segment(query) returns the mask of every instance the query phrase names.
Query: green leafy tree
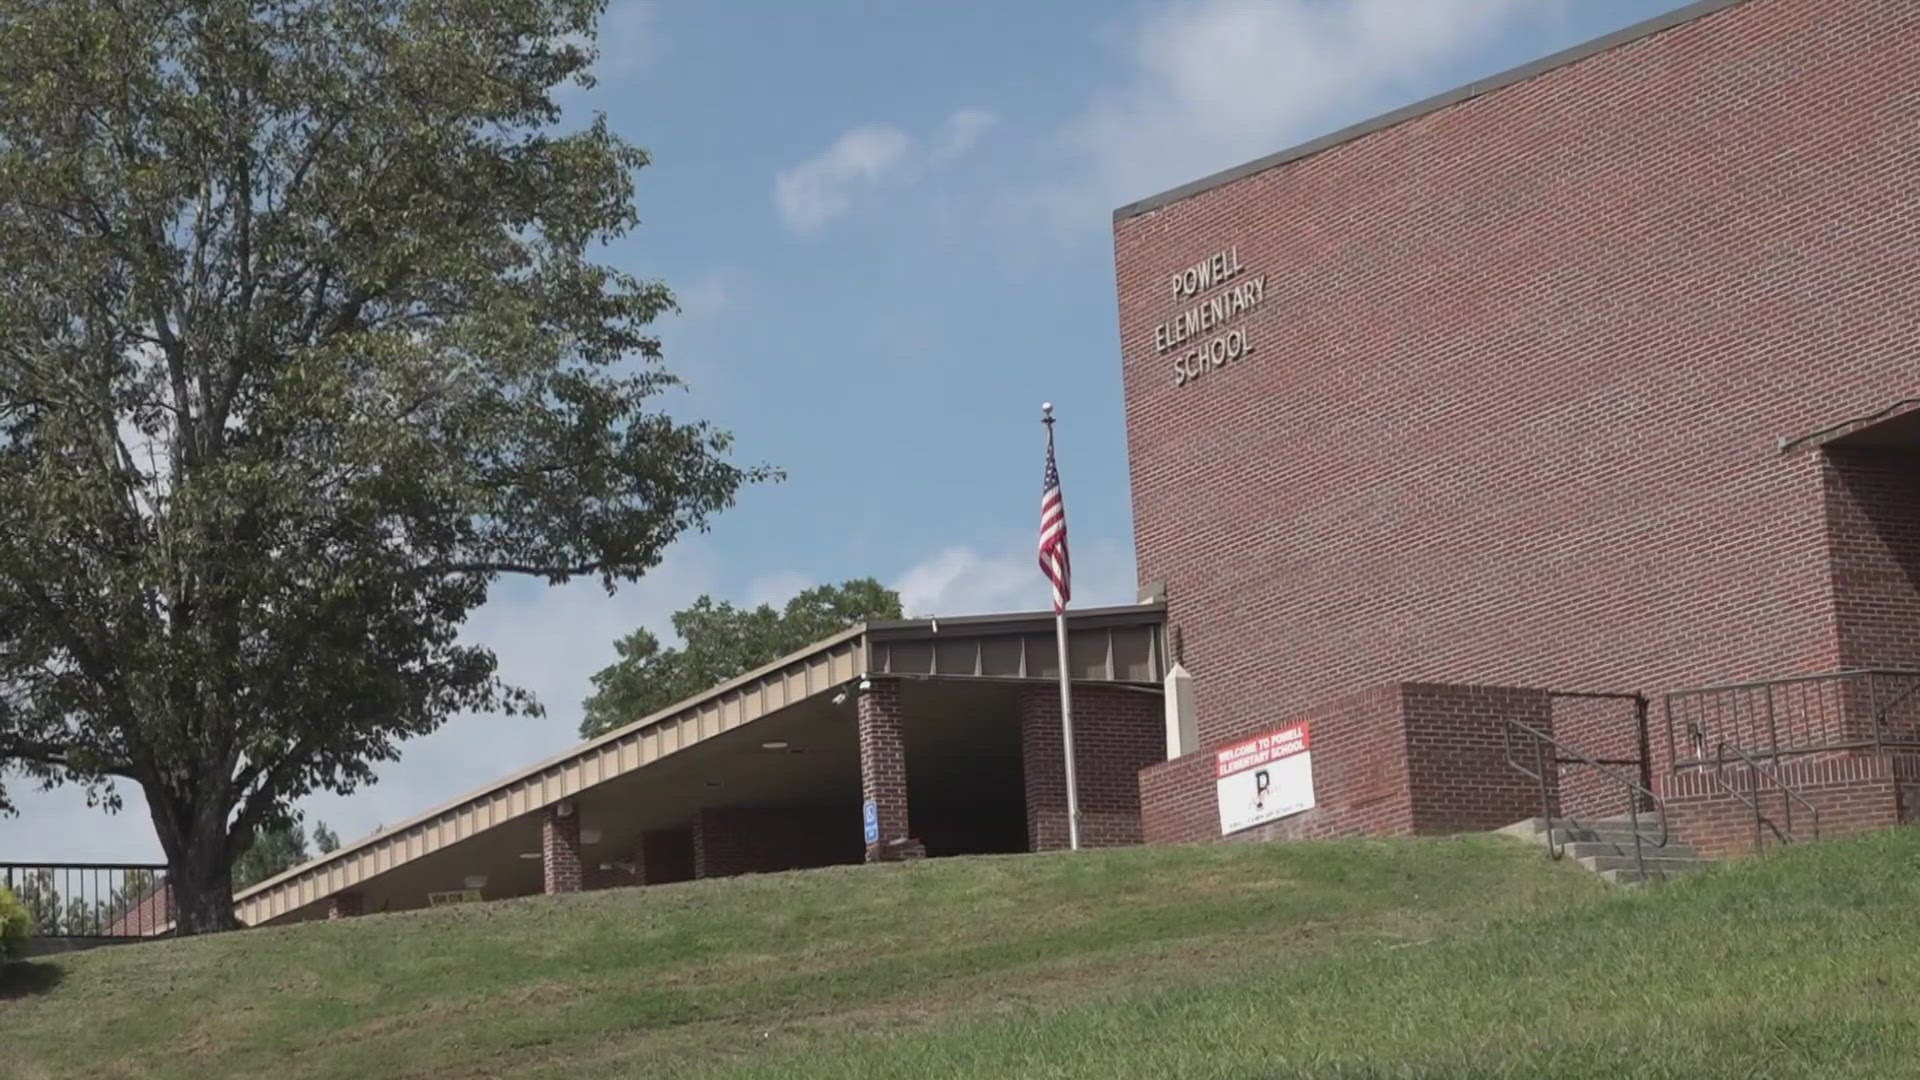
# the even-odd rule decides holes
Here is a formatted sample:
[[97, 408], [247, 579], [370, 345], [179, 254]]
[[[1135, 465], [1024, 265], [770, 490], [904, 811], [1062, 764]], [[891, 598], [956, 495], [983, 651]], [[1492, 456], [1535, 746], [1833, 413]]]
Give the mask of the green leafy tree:
[[235, 889], [243, 889], [307, 861], [310, 857], [304, 828], [296, 823], [265, 829], [255, 836], [242, 855], [234, 861], [232, 870]]
[[373, 778], [372, 766], [460, 710], [525, 711], [538, 705], [497, 678], [494, 655], [457, 639], [461, 624], [505, 574], [557, 584], [584, 575], [612, 588], [655, 567], [665, 547], [771, 471], [730, 464], [726, 434], [660, 412], [656, 397], [674, 386], [648, 324], [673, 304], [668, 290], [594, 262], [594, 253], [636, 225], [632, 174], [647, 158], [596, 119], [563, 128], [554, 88], [587, 79], [601, 0], [8, 0], [0, 17], [0, 494], [0, 761], [43, 783], [77, 782], [114, 807], [118, 780], [141, 788], [168, 866], [182, 934], [234, 926], [231, 865], [258, 833], [291, 824], [293, 801], [314, 790], [350, 791]]
[[328, 854], [338, 849], [340, 845], [337, 835], [323, 823], [317, 822], [315, 827], [313, 841], [317, 854], [322, 855]]
[[901, 618], [900, 596], [870, 577], [817, 587], [798, 594], [781, 610], [765, 604], [749, 609], [712, 601], [707, 595], [671, 616], [681, 647], [664, 649], [655, 635], [642, 628], [615, 643], [619, 660], [592, 676], [595, 693], [585, 701], [581, 735], [587, 738], [617, 728], [863, 621]]
[[0, 884], [0, 964], [21, 957], [35, 931], [35, 923], [30, 911], [4, 884]]

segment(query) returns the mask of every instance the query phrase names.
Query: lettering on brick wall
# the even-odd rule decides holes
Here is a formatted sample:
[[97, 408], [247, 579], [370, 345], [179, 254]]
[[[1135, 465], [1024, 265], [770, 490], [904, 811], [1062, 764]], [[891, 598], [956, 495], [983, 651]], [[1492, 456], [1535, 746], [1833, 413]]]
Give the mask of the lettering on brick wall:
[[1183, 386], [1205, 374], [1251, 355], [1256, 350], [1245, 329], [1230, 325], [1263, 302], [1266, 294], [1267, 274], [1251, 275], [1241, 262], [1236, 245], [1169, 274], [1172, 297], [1180, 309], [1153, 329], [1156, 354], [1170, 355], [1175, 386]]

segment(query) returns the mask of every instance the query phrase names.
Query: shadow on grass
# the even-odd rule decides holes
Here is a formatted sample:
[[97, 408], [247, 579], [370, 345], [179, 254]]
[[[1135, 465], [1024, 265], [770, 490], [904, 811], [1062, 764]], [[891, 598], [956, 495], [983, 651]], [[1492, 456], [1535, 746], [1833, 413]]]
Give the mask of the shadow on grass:
[[49, 992], [58, 986], [64, 977], [64, 969], [56, 964], [40, 962], [20, 961], [9, 963], [0, 963], [0, 1001], [16, 999]]

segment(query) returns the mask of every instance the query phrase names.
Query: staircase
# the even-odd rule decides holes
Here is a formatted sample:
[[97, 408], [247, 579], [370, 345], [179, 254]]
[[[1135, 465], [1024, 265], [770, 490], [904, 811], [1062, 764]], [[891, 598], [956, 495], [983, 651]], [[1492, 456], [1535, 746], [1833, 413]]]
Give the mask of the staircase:
[[1639, 815], [1640, 859], [1635, 860], [1635, 825], [1628, 816], [1573, 822], [1565, 818], [1555, 818], [1549, 835], [1546, 818], [1530, 818], [1501, 829], [1497, 832], [1545, 847], [1551, 853], [1556, 850], [1611, 883], [1636, 884], [1651, 880], [1665, 880], [1712, 864], [1676, 838], [1657, 848], [1652, 842], [1660, 833], [1662, 822], [1658, 814]]

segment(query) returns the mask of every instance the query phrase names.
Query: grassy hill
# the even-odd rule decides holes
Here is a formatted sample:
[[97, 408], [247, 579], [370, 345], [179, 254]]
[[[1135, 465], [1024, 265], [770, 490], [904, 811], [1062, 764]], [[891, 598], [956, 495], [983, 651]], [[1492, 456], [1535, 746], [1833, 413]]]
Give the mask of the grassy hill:
[[1624, 893], [1502, 837], [1254, 846], [1248, 845], [971, 859], [810, 872], [499, 903], [96, 951], [13, 969], [0, 982], [0, 1076], [15, 1077], [714, 1077], [1823, 1076], [1910, 1075], [1920, 1050], [1920, 830], [1901, 830], [1752, 860], [1659, 888]]

